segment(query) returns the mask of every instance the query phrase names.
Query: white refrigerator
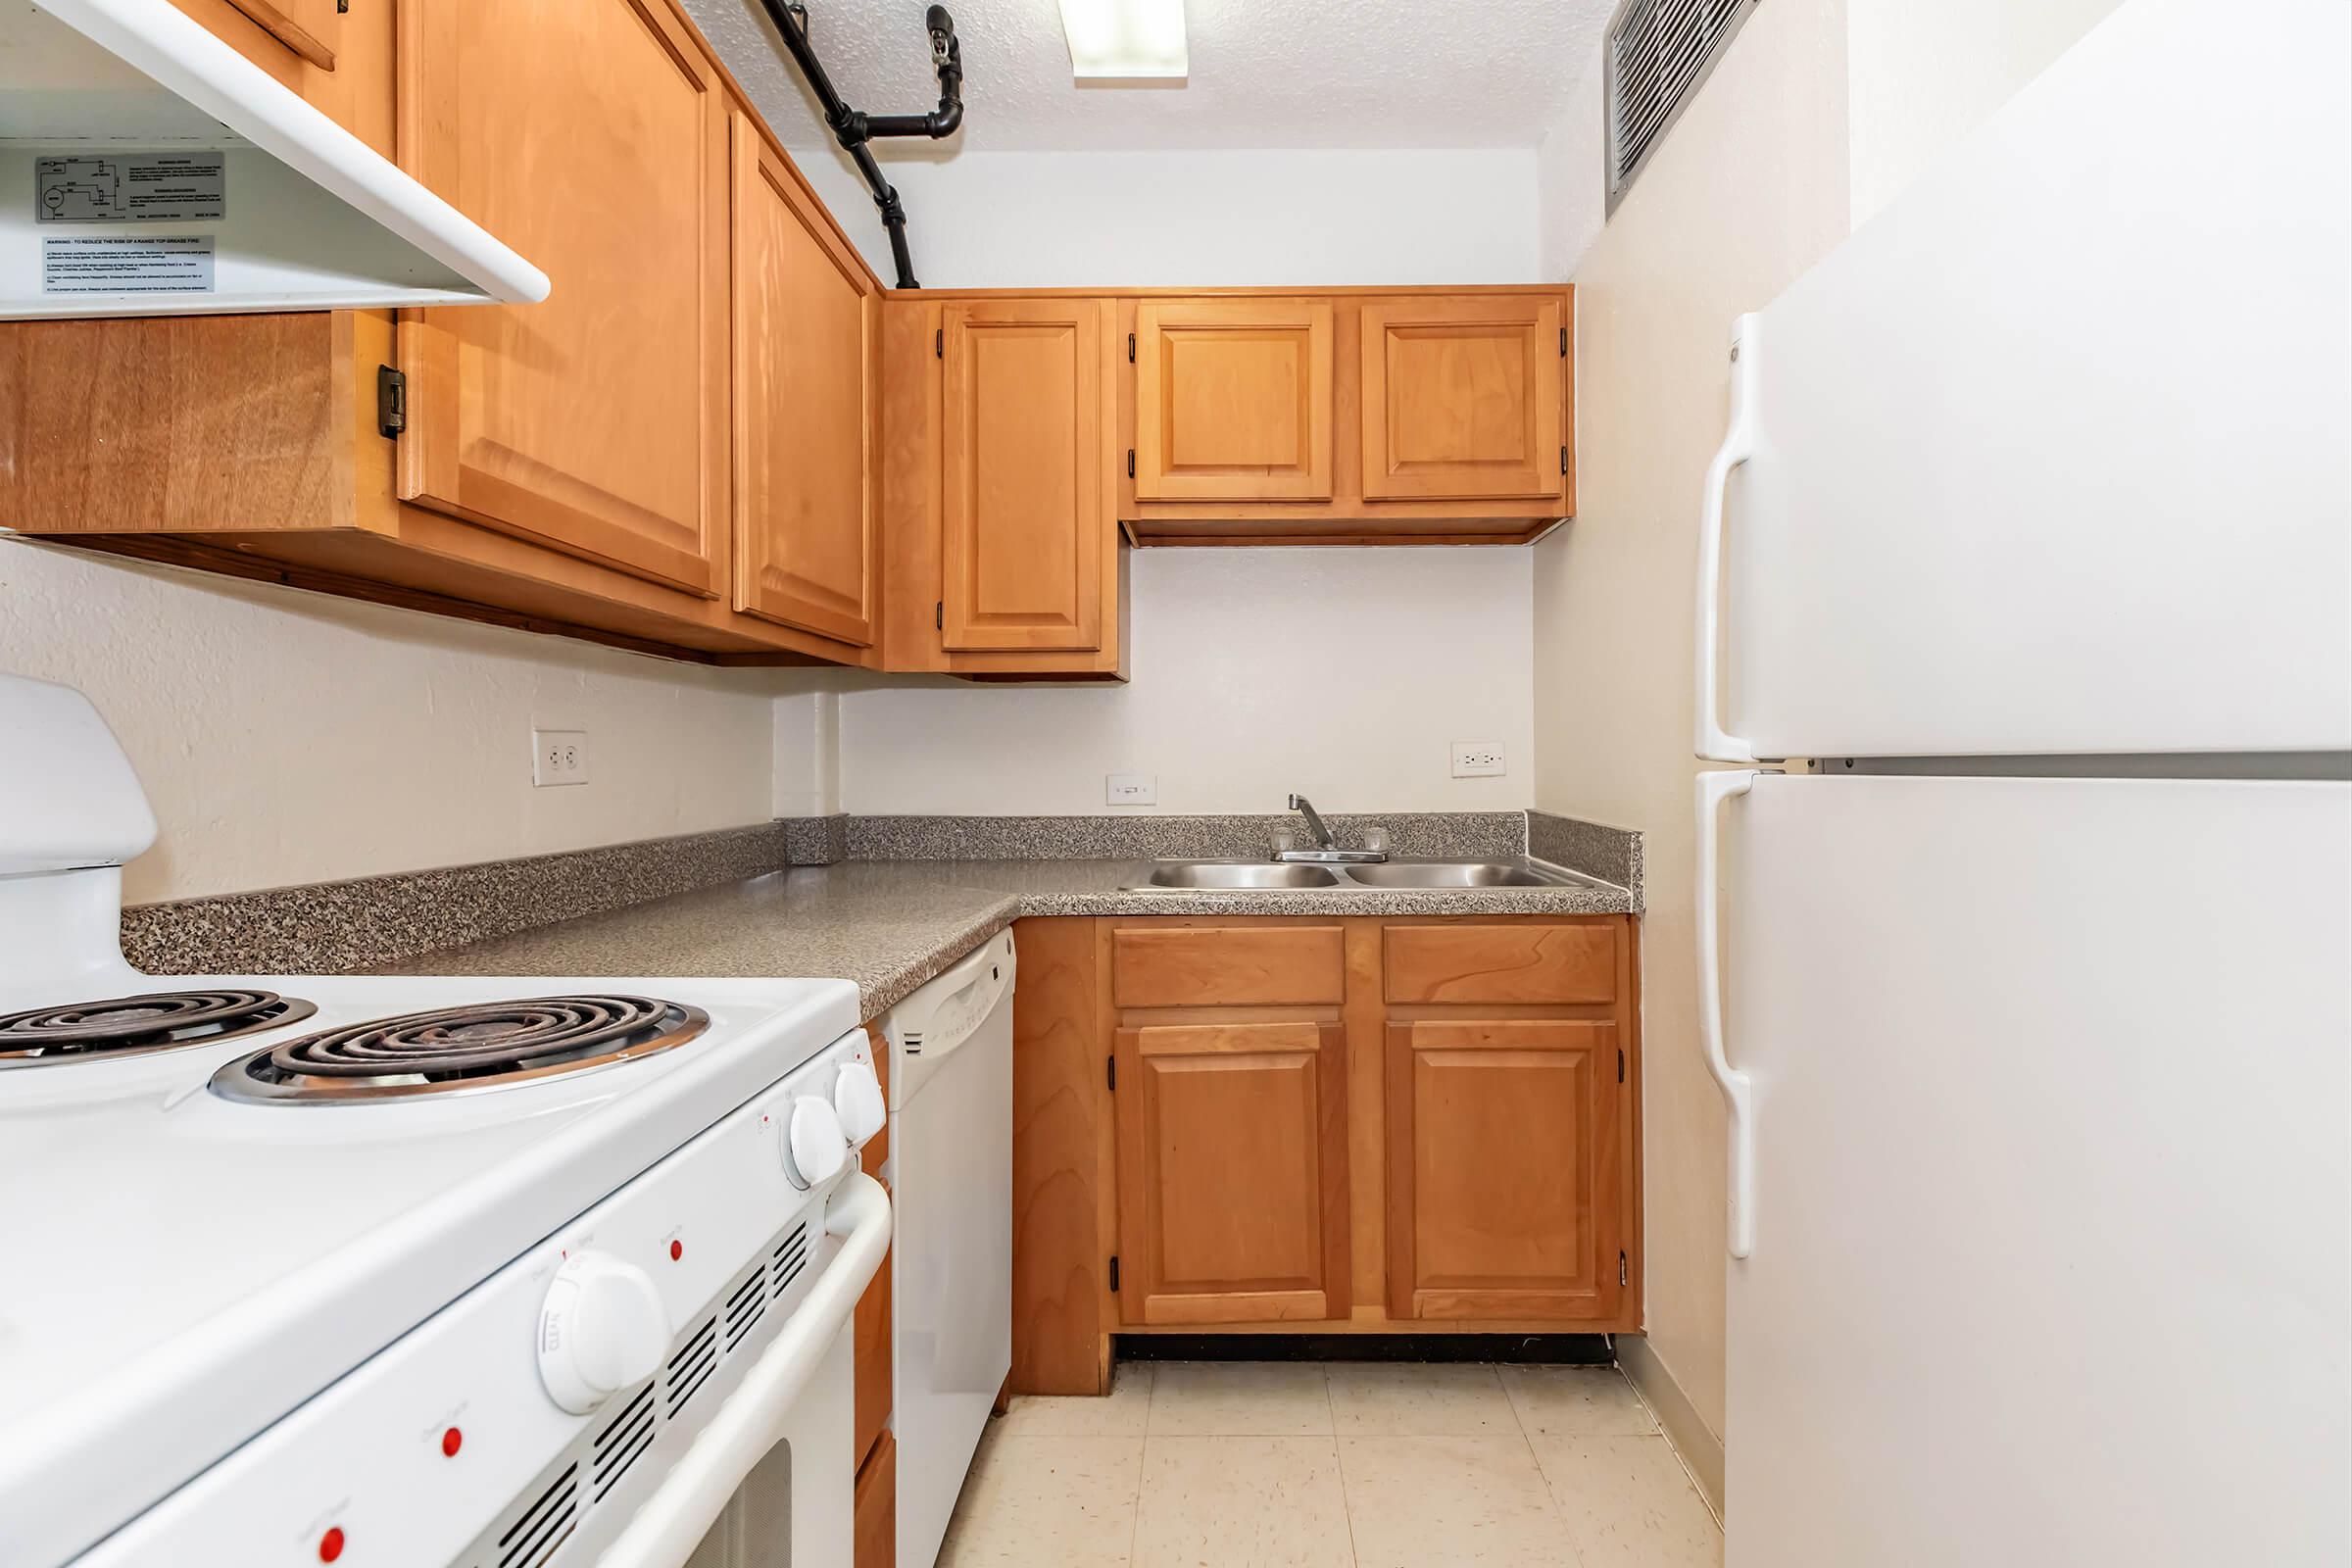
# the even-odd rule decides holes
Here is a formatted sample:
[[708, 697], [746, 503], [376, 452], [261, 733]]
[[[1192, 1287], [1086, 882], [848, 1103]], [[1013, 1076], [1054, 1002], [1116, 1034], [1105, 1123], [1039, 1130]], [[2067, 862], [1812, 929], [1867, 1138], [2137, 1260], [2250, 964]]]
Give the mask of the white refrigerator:
[[2352, 1555], [2352, 11], [2342, 0], [2132, 0], [1810, 273], [1736, 327], [1733, 409], [1700, 526], [1696, 729], [1697, 775], [1700, 1042], [1731, 1111], [1726, 1523], [1728, 1568], [2230, 1563], [2342, 1566]]

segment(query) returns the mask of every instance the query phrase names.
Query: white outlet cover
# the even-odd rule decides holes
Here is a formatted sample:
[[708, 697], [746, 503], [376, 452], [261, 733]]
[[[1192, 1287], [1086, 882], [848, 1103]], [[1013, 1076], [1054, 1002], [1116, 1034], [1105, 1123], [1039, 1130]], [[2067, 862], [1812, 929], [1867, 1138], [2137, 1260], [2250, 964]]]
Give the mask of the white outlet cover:
[[1156, 775], [1131, 773], [1106, 774], [1105, 785], [1105, 803], [1112, 806], [1151, 806], [1156, 804]]
[[533, 754], [532, 780], [535, 787], [581, 785], [589, 782], [588, 734], [582, 730], [534, 729], [532, 733]]
[[1451, 745], [1451, 776], [1458, 777], [1499, 776], [1506, 773], [1504, 747], [1500, 742], [1456, 742]]

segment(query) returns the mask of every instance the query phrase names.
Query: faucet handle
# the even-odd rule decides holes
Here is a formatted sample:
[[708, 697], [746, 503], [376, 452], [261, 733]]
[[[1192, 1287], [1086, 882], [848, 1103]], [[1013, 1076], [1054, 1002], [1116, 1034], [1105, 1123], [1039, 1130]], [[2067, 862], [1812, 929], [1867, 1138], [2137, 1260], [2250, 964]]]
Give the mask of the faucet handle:
[[1288, 795], [1288, 808], [1295, 811], [1304, 808], [1307, 803], [1303, 797], [1295, 793]]

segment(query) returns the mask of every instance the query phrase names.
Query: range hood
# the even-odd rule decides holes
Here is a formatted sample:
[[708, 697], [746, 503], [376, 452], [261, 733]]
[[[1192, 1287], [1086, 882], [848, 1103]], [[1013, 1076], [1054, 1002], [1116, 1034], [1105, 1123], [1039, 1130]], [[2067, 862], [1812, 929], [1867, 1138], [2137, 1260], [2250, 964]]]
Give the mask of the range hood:
[[0, 318], [136, 316], [539, 301], [550, 291], [545, 274], [165, 0], [0, 0]]

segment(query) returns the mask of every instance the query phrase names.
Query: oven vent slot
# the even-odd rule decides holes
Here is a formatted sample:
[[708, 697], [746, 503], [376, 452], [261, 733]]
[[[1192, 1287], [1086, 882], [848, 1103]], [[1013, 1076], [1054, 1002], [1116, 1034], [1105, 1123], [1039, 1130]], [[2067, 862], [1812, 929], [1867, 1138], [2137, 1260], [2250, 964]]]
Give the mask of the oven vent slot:
[[764, 1314], [766, 1303], [764, 1271], [755, 1270], [744, 1278], [729, 1298], [725, 1311], [726, 1325], [726, 1348], [732, 1352]]
[[716, 1327], [717, 1319], [714, 1315], [703, 1324], [669, 1362], [667, 1372], [666, 1415], [674, 1417], [710, 1376], [715, 1366], [717, 1357]]
[[808, 1258], [808, 1224], [804, 1220], [774, 1250], [772, 1258], [773, 1296], [780, 1298], [805, 1268]]
[[548, 1561], [573, 1529], [577, 1512], [577, 1464], [569, 1463], [498, 1540], [500, 1568], [534, 1568]]
[[656, 1428], [654, 1404], [655, 1387], [650, 1381], [596, 1437], [592, 1467], [592, 1499], [601, 1501], [642, 1452], [653, 1444]]

